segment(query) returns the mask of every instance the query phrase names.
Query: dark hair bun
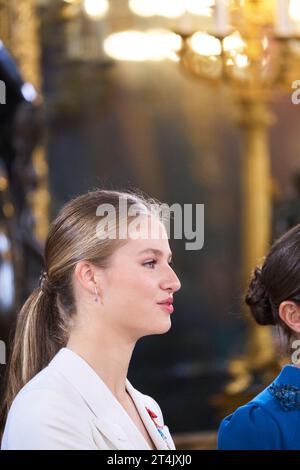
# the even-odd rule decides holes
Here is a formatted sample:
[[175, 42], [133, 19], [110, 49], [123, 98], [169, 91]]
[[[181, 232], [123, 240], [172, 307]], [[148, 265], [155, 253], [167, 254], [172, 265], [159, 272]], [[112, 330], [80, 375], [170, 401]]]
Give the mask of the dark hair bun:
[[245, 300], [246, 304], [250, 307], [251, 312], [256, 322], [261, 325], [274, 325], [277, 323], [273, 314], [272, 308], [268, 294], [266, 290], [262, 281], [262, 273], [261, 268], [257, 267], [254, 272], [246, 295]]

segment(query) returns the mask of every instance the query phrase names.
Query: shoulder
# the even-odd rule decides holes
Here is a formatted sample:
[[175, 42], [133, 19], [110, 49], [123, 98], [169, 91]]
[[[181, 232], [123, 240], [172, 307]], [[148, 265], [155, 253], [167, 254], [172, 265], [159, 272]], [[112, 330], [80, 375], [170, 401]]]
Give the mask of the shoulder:
[[225, 418], [220, 425], [218, 437], [218, 445], [219, 449], [300, 449], [297, 437], [299, 433], [300, 417], [300, 369], [292, 365], [285, 365], [275, 379], [270, 386], [269, 386], [247, 404], [239, 408], [233, 413]]
[[46, 414], [50, 408], [51, 411], [65, 407], [68, 409], [74, 407], [80, 409], [80, 405], [82, 405], [82, 400], [79, 394], [72, 384], [66, 380], [64, 376], [52, 368], [46, 367], [30, 380], [19, 392], [12, 403], [11, 412], [38, 413], [42, 412]]
[[41, 376], [37, 377], [28, 383], [18, 394], [14, 400], [8, 414], [2, 442], [2, 448], [11, 449], [60, 449], [87, 448], [92, 444], [85, 437], [91, 435], [90, 428], [90, 424], [85, 407], [83, 408], [80, 399], [72, 389], [65, 389], [63, 384], [58, 383], [57, 386], [49, 380], [42, 380]]
[[266, 407], [254, 400], [245, 405], [240, 407], [233, 413], [225, 418], [220, 425], [218, 436], [218, 449], [228, 450], [265, 449], [277, 449], [281, 448], [281, 434], [277, 419], [271, 411]]

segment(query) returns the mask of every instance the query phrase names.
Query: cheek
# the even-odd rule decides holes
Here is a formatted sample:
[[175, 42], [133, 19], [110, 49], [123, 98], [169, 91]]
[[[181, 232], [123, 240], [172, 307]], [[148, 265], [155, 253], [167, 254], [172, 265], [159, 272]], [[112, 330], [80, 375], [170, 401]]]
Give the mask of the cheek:
[[147, 299], [153, 299], [157, 298], [158, 283], [158, 272], [151, 270], [133, 262], [131, 262], [127, 259], [120, 259], [117, 265], [111, 266], [106, 272], [106, 277], [104, 280], [104, 287], [107, 294], [107, 298], [116, 306], [116, 303], [121, 304], [125, 302], [141, 302]]
[[145, 275], [141, 275], [137, 276], [132, 276], [131, 278], [127, 278], [124, 282], [124, 288], [129, 292], [135, 297], [142, 298], [152, 297], [155, 293], [155, 284], [149, 276]]
[[150, 275], [150, 273], [136, 270], [126, 270], [126, 272], [121, 273], [115, 278], [113, 283], [110, 287], [115, 286], [115, 291], [120, 301], [124, 300], [131, 301], [131, 300], [136, 301], [137, 299], [144, 300], [148, 298], [154, 299], [157, 294], [157, 287], [153, 276]]

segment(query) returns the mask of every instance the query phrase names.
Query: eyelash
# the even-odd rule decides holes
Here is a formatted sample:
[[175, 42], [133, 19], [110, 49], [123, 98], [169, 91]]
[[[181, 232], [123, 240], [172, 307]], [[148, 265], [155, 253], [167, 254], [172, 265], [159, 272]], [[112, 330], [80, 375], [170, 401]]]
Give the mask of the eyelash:
[[[152, 265], [154, 266], [150, 268], [153, 269], [155, 268], [153, 267], [157, 264], [157, 260], [150, 260], [152, 261], [148, 261], [144, 263], [144, 266], [148, 266]], [[171, 260], [168, 264], [171, 266], [173, 266], [173, 262]]]
[[[145, 266], [156, 265], [157, 264], [157, 260], [150, 260], [152, 261], [148, 261], [144, 263], [144, 267]], [[154, 269], [154, 267], [154, 266], [150, 268], [153, 269]]]

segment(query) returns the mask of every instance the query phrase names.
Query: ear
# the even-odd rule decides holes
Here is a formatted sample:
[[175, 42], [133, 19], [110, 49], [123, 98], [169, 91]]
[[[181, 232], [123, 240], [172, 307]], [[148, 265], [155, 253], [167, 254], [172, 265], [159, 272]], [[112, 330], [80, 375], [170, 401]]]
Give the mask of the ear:
[[89, 262], [85, 260], [78, 262], [75, 268], [74, 272], [74, 276], [77, 282], [83, 287], [88, 290], [92, 293], [94, 293], [96, 285], [99, 289], [99, 281], [98, 270], [96, 266]]
[[292, 330], [295, 332], [300, 333], [300, 308], [295, 302], [291, 301], [283, 301], [279, 306], [279, 316], [284, 323]]

